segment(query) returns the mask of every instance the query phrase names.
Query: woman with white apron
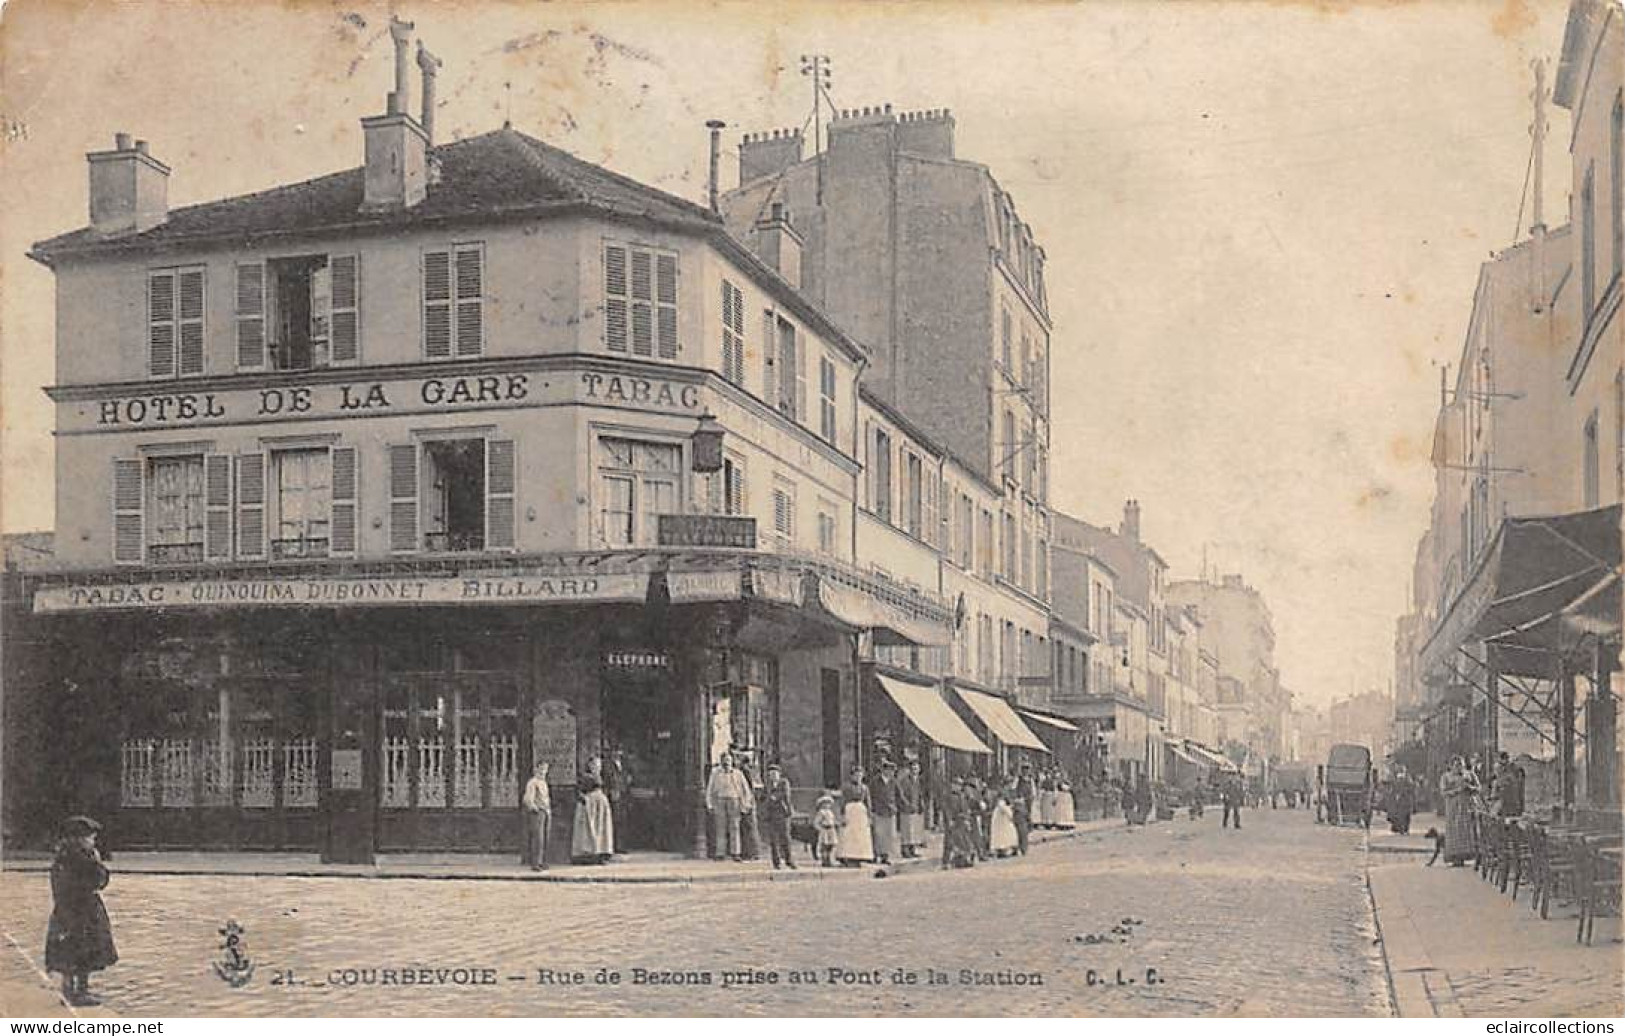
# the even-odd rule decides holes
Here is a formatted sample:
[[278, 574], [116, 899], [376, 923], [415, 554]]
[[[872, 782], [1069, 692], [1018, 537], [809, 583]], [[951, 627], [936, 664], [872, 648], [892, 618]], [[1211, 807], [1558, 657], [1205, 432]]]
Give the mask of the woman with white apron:
[[869, 807], [870, 793], [864, 779], [864, 769], [860, 766], [853, 766], [849, 780], [842, 788], [843, 814], [841, 831], [835, 854], [843, 866], [855, 866], [875, 859]]

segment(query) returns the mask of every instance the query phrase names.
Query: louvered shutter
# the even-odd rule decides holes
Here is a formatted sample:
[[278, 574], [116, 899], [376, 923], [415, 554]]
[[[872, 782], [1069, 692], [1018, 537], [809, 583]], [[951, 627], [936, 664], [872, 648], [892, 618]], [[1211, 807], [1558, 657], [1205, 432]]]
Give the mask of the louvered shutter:
[[265, 491], [265, 458], [263, 454], [241, 454], [237, 458], [236, 496], [237, 500], [237, 555], [242, 558], [263, 558], [266, 552]]
[[725, 489], [727, 514], [742, 516], [745, 512], [745, 473], [742, 460], [733, 460], [725, 466], [724, 474], [727, 482]]
[[354, 255], [333, 256], [330, 261], [331, 281], [331, 362], [336, 365], [355, 364], [359, 358], [359, 257]]
[[763, 367], [763, 386], [762, 399], [775, 409], [778, 403], [776, 370], [777, 356], [776, 327], [775, 315], [769, 310], [763, 313], [762, 341]]
[[938, 545], [941, 539], [937, 509], [937, 485], [934, 473], [927, 463], [922, 479], [922, 513], [923, 529], [922, 538], [927, 545], [934, 547]]
[[137, 459], [114, 459], [113, 464], [113, 559], [119, 563], [140, 563], [143, 559], [144, 527], [143, 509], [144, 495], [144, 461]]
[[460, 357], [481, 355], [483, 347], [483, 245], [458, 246], [455, 255], [456, 327], [455, 334], [455, 354]]
[[784, 330], [787, 335], [790, 348], [790, 361], [794, 371], [795, 382], [794, 411], [795, 419], [805, 425], [811, 425], [807, 405], [806, 360], [806, 350], [800, 350], [794, 329], [787, 324]]
[[176, 368], [175, 275], [167, 272], [149, 274], [149, 375], [153, 377], [173, 377]]
[[418, 535], [418, 450], [415, 444], [389, 446], [390, 530], [390, 550], [396, 553], [416, 552], [419, 548]]
[[742, 385], [744, 377], [744, 321], [742, 292], [730, 282], [722, 281], [723, 309], [723, 343], [722, 372], [725, 379], [737, 385]]
[[232, 480], [231, 475], [232, 459], [229, 455], [211, 453], [204, 456], [205, 506], [205, 557], [211, 560], [227, 560], [232, 555]]
[[515, 545], [515, 494], [516, 488], [515, 445], [513, 440], [489, 440], [486, 445], [486, 548], [492, 550], [512, 550]]
[[677, 260], [675, 256], [662, 254], [656, 257], [656, 280], [657, 344], [659, 357], [675, 360], [679, 352], [677, 310]]
[[451, 254], [446, 250], [424, 252], [422, 270], [424, 355], [430, 359], [442, 359], [452, 356]]
[[641, 356], [652, 356], [654, 351], [653, 338], [653, 266], [651, 253], [634, 249], [631, 254], [631, 335], [632, 353]]
[[265, 312], [265, 269], [263, 263], [244, 263], [236, 266], [236, 319], [237, 363], [238, 369], [247, 370], [264, 368], [266, 359]]
[[182, 376], [200, 375], [204, 370], [204, 338], [205, 288], [204, 275], [202, 269], [182, 270], [178, 276], [178, 373]]
[[625, 352], [628, 348], [627, 251], [623, 246], [606, 245], [604, 251], [605, 299], [605, 346], [609, 351]]
[[357, 549], [357, 510], [358, 488], [357, 452], [354, 447], [335, 447], [331, 451], [330, 553], [335, 556], [353, 556]]

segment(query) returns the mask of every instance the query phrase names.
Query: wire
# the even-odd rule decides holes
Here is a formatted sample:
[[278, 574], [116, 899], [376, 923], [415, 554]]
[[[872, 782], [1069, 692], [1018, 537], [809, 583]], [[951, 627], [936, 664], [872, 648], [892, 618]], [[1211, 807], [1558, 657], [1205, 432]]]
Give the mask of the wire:
[[1517, 220], [1512, 238], [1513, 243], [1518, 241], [1520, 237], [1525, 206], [1528, 200], [1530, 181], [1536, 153], [1537, 141], [1532, 137], [1530, 150], [1520, 197]]

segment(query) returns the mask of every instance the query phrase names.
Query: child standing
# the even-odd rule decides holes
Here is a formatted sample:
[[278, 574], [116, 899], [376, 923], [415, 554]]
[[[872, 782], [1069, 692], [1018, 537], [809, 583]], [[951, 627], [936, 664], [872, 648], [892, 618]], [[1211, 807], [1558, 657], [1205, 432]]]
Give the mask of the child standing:
[[836, 817], [833, 794], [826, 792], [817, 800], [814, 818], [814, 826], [817, 832], [817, 848], [821, 866], [830, 868], [833, 864], [833, 853], [839, 839], [839, 822]]
[[88, 991], [89, 972], [107, 968], [118, 960], [107, 912], [98, 892], [108, 884], [109, 874], [94, 844], [101, 825], [90, 817], [74, 816], [64, 822], [50, 874], [53, 909], [48, 925], [45, 957], [47, 970], [61, 973], [63, 997], [73, 1006], [93, 1006], [101, 1002]]

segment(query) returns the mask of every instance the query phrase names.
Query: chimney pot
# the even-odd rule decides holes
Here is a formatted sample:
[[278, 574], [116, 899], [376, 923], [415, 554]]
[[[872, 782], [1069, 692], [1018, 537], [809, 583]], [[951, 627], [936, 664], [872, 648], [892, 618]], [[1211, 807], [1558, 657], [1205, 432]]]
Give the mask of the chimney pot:
[[131, 147], [131, 138], [130, 134], [123, 132], [116, 132], [114, 136], [115, 149], [119, 151], [128, 151]]
[[139, 139], [134, 142], [134, 147], [135, 151], [143, 155], [149, 155], [148, 141], [143, 139]]

